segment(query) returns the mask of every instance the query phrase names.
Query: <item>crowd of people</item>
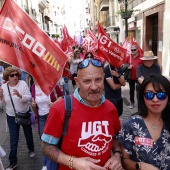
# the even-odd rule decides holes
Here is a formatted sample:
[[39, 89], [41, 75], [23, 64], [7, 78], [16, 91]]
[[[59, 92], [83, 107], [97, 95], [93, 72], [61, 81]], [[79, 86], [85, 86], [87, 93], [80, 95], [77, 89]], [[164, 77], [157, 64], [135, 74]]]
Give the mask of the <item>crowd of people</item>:
[[[57, 169], [62, 170], [72, 169], [81, 170], [93, 169], [98, 170], [104, 170], [108, 169], [113, 170], [170, 170], [170, 122], [170, 83], [167, 78], [162, 75], [160, 67], [154, 62], [157, 58], [152, 51], [145, 51], [143, 55], [139, 54], [137, 45], [131, 45], [131, 55], [127, 60], [128, 65], [127, 69], [130, 70], [130, 78], [128, 79], [129, 87], [130, 109], [135, 108], [135, 89], [136, 87], [137, 105], [138, 111], [128, 118], [121, 127], [119, 118], [123, 113], [123, 103], [121, 87], [127, 83], [124, 77], [124, 73], [122, 67], [116, 68], [109, 63], [100, 61], [92, 52], [87, 52], [81, 47], [73, 48], [73, 55], [67, 62], [63, 70], [63, 74], [59, 82], [56, 82], [56, 86], [49, 96], [45, 95], [36, 81], [31, 84], [25, 80], [21, 80], [22, 73], [19, 69], [10, 66], [3, 70], [3, 80], [5, 81], [0, 88], [0, 106], [6, 105], [7, 122], [9, 129], [10, 142], [9, 165], [5, 170], [14, 170], [17, 166], [17, 151], [20, 126], [22, 126], [26, 140], [29, 156], [33, 158], [36, 154], [34, 151], [34, 143], [31, 123], [24, 125], [19, 125], [15, 122], [16, 112], [25, 113], [32, 109], [37, 119], [42, 150], [44, 155], [42, 160], [44, 168], [48, 169], [45, 164], [45, 159], [49, 159], [52, 162], [57, 164]], [[65, 102], [63, 98], [64, 95], [71, 95], [71, 103], [72, 107], [71, 114], [67, 123], [67, 132], [61, 140], [65, 126], [66, 113], [65, 108]]]

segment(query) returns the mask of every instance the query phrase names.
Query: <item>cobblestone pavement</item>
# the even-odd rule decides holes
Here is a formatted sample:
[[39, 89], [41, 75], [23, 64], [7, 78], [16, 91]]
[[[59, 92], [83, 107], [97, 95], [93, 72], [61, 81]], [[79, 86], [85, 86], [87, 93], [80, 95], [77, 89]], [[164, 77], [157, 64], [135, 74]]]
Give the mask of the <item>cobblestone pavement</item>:
[[[21, 126], [20, 131], [20, 136], [18, 148], [18, 168], [17, 166], [16, 170], [41, 170], [42, 166], [42, 153], [40, 147], [40, 139], [38, 133], [33, 128], [33, 133], [35, 148], [35, 153], [36, 153], [35, 157], [31, 158], [29, 157], [25, 139], [22, 128]], [[8, 129], [6, 126], [6, 115], [4, 114], [0, 114], [0, 144], [7, 154], [2, 159], [2, 160], [4, 167], [7, 167], [9, 163], [8, 159], [9, 151], [9, 146], [10, 146], [9, 142], [9, 138]], [[128, 108], [129, 100], [129, 96], [128, 83], [126, 86], [122, 88], [122, 96], [124, 100], [124, 104], [123, 113], [121, 117], [120, 118], [121, 123], [123, 123], [130, 115], [136, 111], [136, 106], [134, 109], [130, 109]]]

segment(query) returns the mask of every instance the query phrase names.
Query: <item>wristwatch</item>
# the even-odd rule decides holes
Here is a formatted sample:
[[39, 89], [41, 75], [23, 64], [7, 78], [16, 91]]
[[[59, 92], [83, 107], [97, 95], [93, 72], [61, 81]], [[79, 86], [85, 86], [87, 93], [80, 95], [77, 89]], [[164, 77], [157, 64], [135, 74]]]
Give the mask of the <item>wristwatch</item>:
[[136, 162], [136, 170], [140, 170], [141, 168], [141, 163], [140, 162]]

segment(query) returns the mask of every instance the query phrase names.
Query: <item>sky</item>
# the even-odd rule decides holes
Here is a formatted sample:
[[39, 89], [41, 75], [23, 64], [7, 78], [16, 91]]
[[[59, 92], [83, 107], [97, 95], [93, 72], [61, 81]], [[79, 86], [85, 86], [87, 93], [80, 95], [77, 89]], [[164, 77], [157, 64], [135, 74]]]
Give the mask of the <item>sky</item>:
[[83, 28], [83, 22], [80, 21], [80, 19], [81, 17], [83, 21], [84, 12], [83, 1], [85, 0], [63, 0], [59, 2], [62, 4], [60, 5], [65, 5], [65, 12], [66, 10], [65, 19], [63, 21], [69, 30], [69, 33], [72, 35], [79, 34], [80, 30], [81, 32]]

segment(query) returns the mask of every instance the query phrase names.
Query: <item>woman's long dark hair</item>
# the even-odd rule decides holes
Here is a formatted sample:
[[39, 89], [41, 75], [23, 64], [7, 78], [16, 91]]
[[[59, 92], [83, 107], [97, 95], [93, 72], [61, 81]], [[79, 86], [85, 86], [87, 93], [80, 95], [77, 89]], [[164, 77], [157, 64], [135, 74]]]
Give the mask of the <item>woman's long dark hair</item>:
[[168, 102], [165, 108], [162, 113], [162, 118], [166, 125], [168, 129], [168, 130], [170, 134], [170, 83], [167, 78], [161, 75], [155, 74], [153, 74], [144, 79], [143, 83], [140, 85], [139, 90], [139, 103], [140, 101], [139, 115], [143, 116], [141, 117], [146, 117], [148, 113], [148, 110], [144, 101], [144, 94], [146, 87], [150, 82], [155, 90], [156, 91], [162, 91], [161, 89], [163, 88], [168, 95]]

